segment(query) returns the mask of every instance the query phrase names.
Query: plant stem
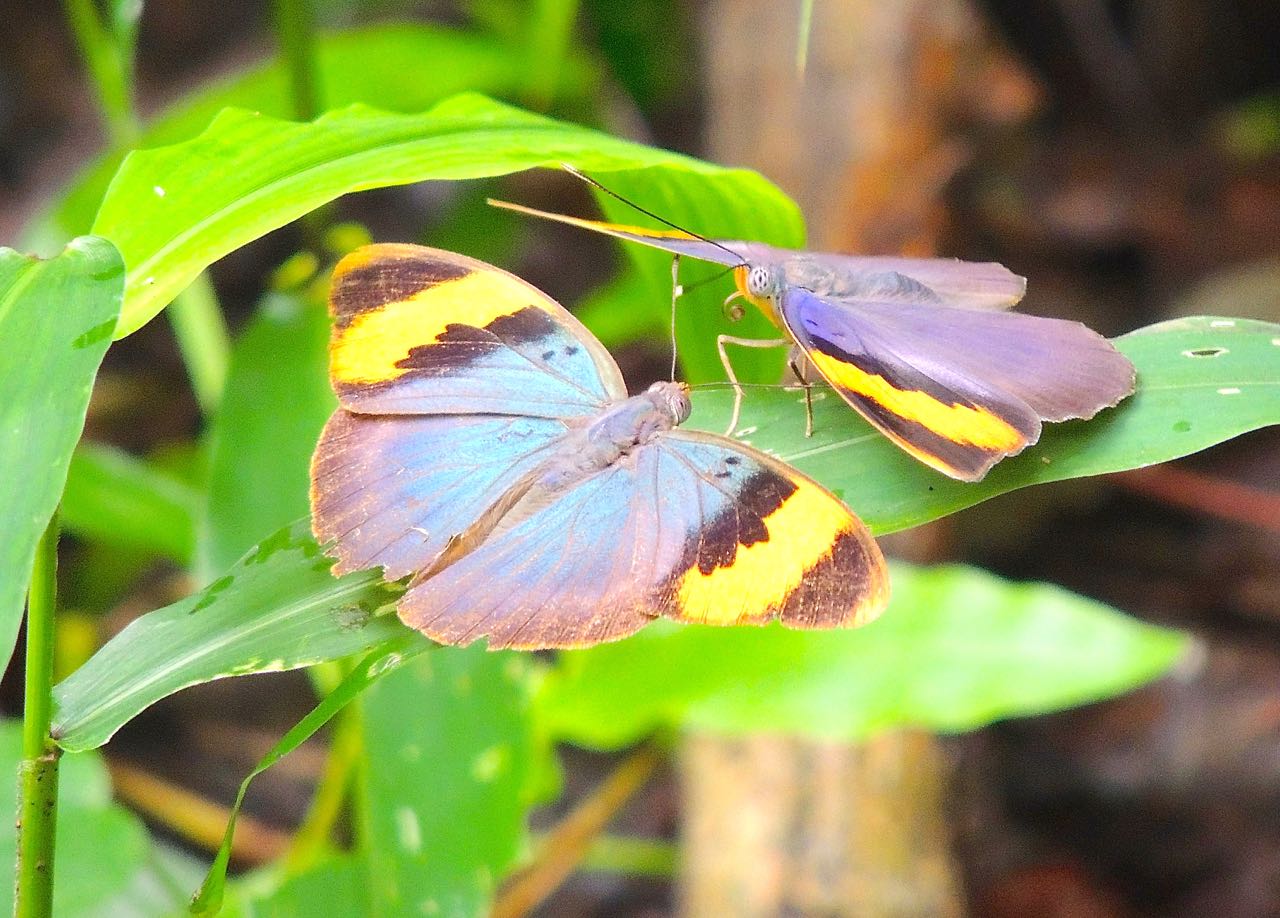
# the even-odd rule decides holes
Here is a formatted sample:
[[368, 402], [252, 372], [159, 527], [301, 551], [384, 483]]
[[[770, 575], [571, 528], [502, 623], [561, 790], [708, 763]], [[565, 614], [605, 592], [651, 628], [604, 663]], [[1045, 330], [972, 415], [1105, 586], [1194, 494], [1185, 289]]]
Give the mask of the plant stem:
[[121, 37], [108, 31], [93, 0], [64, 0], [63, 6], [82, 58], [89, 70], [113, 149], [122, 150], [132, 146], [138, 134], [133, 95], [132, 43], [122, 46]]
[[170, 304], [167, 311], [198, 402], [206, 415], [214, 413], [219, 405], [228, 369], [230, 346], [230, 336], [214, 290], [207, 273], [203, 273]]
[[55, 512], [38, 544], [28, 596], [23, 739], [23, 756], [20, 766], [15, 918], [49, 918], [52, 914], [53, 877], [59, 750], [51, 738], [53, 673], [58, 521]]
[[578, 0], [535, 0], [531, 5], [530, 19], [527, 27], [528, 41], [526, 103], [535, 110], [546, 111], [554, 100], [565, 59], [569, 53], [579, 6]]
[[316, 80], [314, 21], [310, 0], [274, 0], [276, 31], [290, 79], [291, 93], [295, 118], [304, 121], [312, 120], [319, 114], [321, 107]]

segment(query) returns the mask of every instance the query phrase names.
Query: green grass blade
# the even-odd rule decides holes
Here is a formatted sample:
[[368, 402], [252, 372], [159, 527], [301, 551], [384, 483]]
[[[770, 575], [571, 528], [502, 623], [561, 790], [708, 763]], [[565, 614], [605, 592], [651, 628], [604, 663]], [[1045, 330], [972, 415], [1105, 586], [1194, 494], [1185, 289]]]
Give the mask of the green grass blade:
[[353, 670], [267, 753], [241, 783], [231, 810], [223, 840], [207, 876], [193, 898], [190, 910], [192, 914], [206, 916], [216, 915], [222, 904], [236, 821], [251, 781], [310, 738], [353, 700], [380, 679], [432, 646], [415, 635], [406, 634], [368, 654]]

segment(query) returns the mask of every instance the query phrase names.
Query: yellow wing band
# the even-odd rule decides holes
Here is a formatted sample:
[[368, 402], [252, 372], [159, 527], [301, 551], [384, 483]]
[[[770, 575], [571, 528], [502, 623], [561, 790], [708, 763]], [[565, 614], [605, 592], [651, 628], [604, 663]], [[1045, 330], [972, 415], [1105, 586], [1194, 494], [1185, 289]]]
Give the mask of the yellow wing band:
[[396, 365], [408, 357], [412, 348], [434, 344], [451, 324], [485, 328], [497, 319], [530, 307], [550, 311], [545, 303], [532, 294], [528, 286], [503, 273], [496, 272], [473, 272], [429, 286], [407, 297], [355, 315], [346, 327], [336, 331], [330, 354], [330, 376], [336, 383], [365, 384], [394, 380], [409, 370]]
[[824, 377], [835, 386], [846, 389], [873, 401], [894, 414], [919, 424], [950, 441], [1004, 453], [1019, 450], [1027, 440], [1020, 432], [1001, 418], [984, 409], [957, 404], [945, 404], [924, 391], [898, 389], [881, 376], [865, 372], [856, 366], [815, 350], [809, 350], [806, 355]]
[[[805, 478], [792, 478], [797, 489], [763, 520], [770, 537], [749, 546], [739, 546], [731, 563], [705, 574], [695, 565], [678, 582], [676, 594], [681, 619], [716, 625], [729, 625], [760, 620], [783, 606], [788, 596], [799, 587], [806, 573], [829, 556], [837, 539], [843, 534], [855, 532], [857, 524], [847, 508], [829, 493]], [[724, 600], [737, 596], [749, 597], [756, 610], [754, 615]]]

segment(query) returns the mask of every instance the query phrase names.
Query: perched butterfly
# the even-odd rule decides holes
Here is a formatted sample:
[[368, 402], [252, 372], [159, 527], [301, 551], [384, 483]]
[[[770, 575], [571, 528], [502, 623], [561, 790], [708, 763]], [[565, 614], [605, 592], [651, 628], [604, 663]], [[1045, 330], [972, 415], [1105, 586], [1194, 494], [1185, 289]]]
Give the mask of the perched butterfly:
[[443, 644], [464, 644], [486, 637], [490, 648], [578, 647], [629, 635], [658, 616], [719, 625], [780, 621], [793, 628], [855, 627], [874, 618], [887, 602], [888, 582], [883, 557], [867, 530], [843, 503], [814, 481], [761, 452], [716, 435], [677, 429], [691, 411], [685, 385], [661, 382], [628, 398], [618, 366], [599, 342], [560, 305], [524, 281], [487, 264], [452, 253], [410, 245], [365, 246], [343, 259], [334, 272], [330, 302], [334, 323], [329, 374], [341, 404], [324, 429], [312, 460], [313, 533], [336, 559], [335, 574], [379, 565], [388, 579], [411, 578], [397, 608], [403, 621]]
[[[685, 256], [733, 267], [738, 295], [757, 306], [788, 338], [771, 344], [794, 344], [828, 384], [873, 425], [914, 457], [945, 474], [964, 481], [979, 481], [996, 462], [1037, 442], [1043, 422], [1092, 417], [1101, 409], [1115, 405], [1134, 391], [1135, 367], [1104, 338], [1081, 323], [1002, 311], [1018, 303], [1025, 291], [1026, 281], [997, 263], [972, 263], [946, 259], [854, 256], [783, 249], [759, 243], [710, 240], [680, 229], [656, 230], [576, 218], [493, 200], [500, 207], [589, 229]], [[751, 340], [721, 336], [720, 353], [733, 380], [723, 343], [761, 345]], [[732, 431], [743, 394], [737, 387]], [[594, 180], [568, 170], [612, 195]]]

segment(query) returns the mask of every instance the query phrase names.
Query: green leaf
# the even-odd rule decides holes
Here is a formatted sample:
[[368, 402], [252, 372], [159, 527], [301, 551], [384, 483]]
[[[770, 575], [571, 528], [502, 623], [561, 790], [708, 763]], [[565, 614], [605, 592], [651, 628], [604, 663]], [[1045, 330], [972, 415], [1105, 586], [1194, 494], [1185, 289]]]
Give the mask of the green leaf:
[[0, 631], [0, 670], [8, 663], [16, 639], [37, 542], [55, 510], [65, 482], [72, 453], [82, 431], [95, 375], [107, 348], [120, 310], [124, 274], [119, 254], [107, 240], [84, 236], [71, 242], [59, 256], [45, 261], [0, 248], [0, 483]]
[[191, 562], [195, 539], [195, 515], [200, 495], [190, 485], [144, 461], [112, 447], [82, 442], [73, 454], [62, 499], [60, 521], [65, 530], [113, 547], [150, 552], [164, 556], [184, 565]]
[[715, 186], [718, 199], [732, 198], [762, 226], [774, 221], [798, 226], [797, 209], [781, 192], [755, 173], [718, 167], [507, 107], [476, 94], [455, 96], [422, 115], [397, 115], [357, 106], [330, 113], [311, 123], [291, 123], [237, 110], [223, 111], [202, 135], [186, 143], [131, 153], [113, 180], [94, 227], [121, 247], [128, 270], [125, 307], [117, 336], [127, 335], [154, 316], [214, 260], [348, 192], [433, 179], [465, 179], [496, 175], [569, 161], [595, 174], [652, 167], [652, 182], [659, 186], [681, 172], [703, 175], [698, 187]]
[[309, 462], [321, 429], [336, 405], [327, 377], [327, 348], [330, 326], [325, 304], [298, 293], [270, 293], [235, 345], [212, 446], [212, 463], [200, 562], [202, 581], [226, 569], [264, 536], [309, 513]]
[[215, 915], [221, 906], [237, 818], [249, 785], [253, 779], [310, 738], [349, 703], [378, 680], [433, 645], [414, 633], [405, 633], [398, 639], [369, 654], [323, 699], [266, 754], [240, 784], [228, 821], [223, 840], [208, 874], [192, 901], [191, 912], [197, 915]]
[[533, 750], [527, 707], [528, 658], [514, 653], [491, 653], [480, 647], [440, 649], [413, 662], [372, 687], [362, 698], [366, 761], [360, 771], [357, 834], [368, 871], [366, 887], [372, 901], [370, 915], [483, 915], [495, 884], [515, 858], [523, 839], [527, 784]]
[[54, 737], [64, 749], [75, 751], [102, 746], [121, 726], [152, 703], [185, 687], [235, 675], [299, 668], [361, 652], [408, 632], [393, 615], [376, 613], [395, 596], [381, 582], [377, 571], [365, 571], [335, 579], [330, 573], [332, 561], [322, 556], [303, 522], [268, 537], [224, 575], [196, 594], [135, 620], [55, 689]]
[[[61, 790], [57, 810], [54, 899], [54, 914], [63, 918], [105, 915], [104, 904], [125, 893], [136, 875], [144, 869], [151, 846], [144, 827], [135, 815], [112, 803], [110, 781], [105, 765], [96, 753], [65, 755], [59, 765]], [[21, 721], [5, 720], [0, 721], [0, 772], [8, 776], [7, 784], [12, 787], [21, 756]], [[16, 798], [11, 789], [0, 795], [0, 863], [14, 864], [16, 856]], [[12, 883], [5, 885], [10, 905], [0, 905], [6, 914], [12, 913]]]
[[[317, 40], [317, 76], [320, 96], [335, 108], [363, 102], [396, 112], [419, 112], [457, 92], [472, 90], [499, 96], [514, 96], [527, 83], [524, 62], [508, 44], [477, 35], [420, 24], [391, 24], [357, 28], [321, 36]], [[273, 57], [231, 77], [206, 86], [163, 113], [145, 129], [137, 146], [147, 148], [185, 141], [200, 133], [223, 108], [237, 107], [276, 117], [288, 117], [292, 111], [286, 67]], [[122, 157], [109, 154], [90, 167], [69, 189], [35, 236], [53, 238], [87, 231]], [[572, 60], [564, 75], [564, 91], [585, 92], [595, 79], [580, 63]]]
[[225, 918], [310, 918], [321, 915], [331, 918], [359, 918], [367, 914], [367, 896], [364, 884], [364, 869], [354, 856], [344, 855], [327, 858], [307, 870], [287, 877], [276, 887], [266, 892], [250, 891], [246, 893], [233, 885], [227, 906], [220, 914]]
[[721, 733], [778, 732], [845, 740], [861, 738], [883, 729], [912, 726], [947, 732], [967, 730], [998, 719], [1067, 707], [1124, 692], [1167, 671], [1187, 648], [1185, 637], [1125, 616], [1098, 603], [1046, 584], [1012, 584], [978, 570], [961, 567], [922, 568], [893, 564], [891, 606], [879, 620], [858, 630], [822, 632], [791, 631], [778, 626], [730, 629], [662, 623], [621, 642], [562, 654], [536, 705], [555, 736], [592, 747], [618, 748], [663, 727], [691, 727]]
[[[805, 439], [803, 396], [798, 390], [747, 390], [737, 439], [777, 455], [831, 488], [877, 533], [887, 533], [927, 522], [1008, 491], [1034, 484], [1138, 468], [1188, 455], [1249, 431], [1280, 422], [1280, 325], [1245, 319], [1194, 317], [1163, 322], [1114, 339], [1117, 347], [1133, 361], [1138, 371], [1137, 393], [1115, 409], [1105, 410], [1092, 420], [1045, 425], [1040, 443], [997, 465], [982, 482], [971, 484], [954, 481], [914, 460], [874, 430], [830, 390], [816, 392], [814, 437]], [[728, 391], [697, 392], [691, 426], [722, 433], [729, 417], [732, 396]]]
[[661, 342], [670, 337], [670, 311], [648, 308], [652, 291], [652, 284], [637, 268], [629, 267], [600, 287], [590, 292], [575, 305], [574, 313], [602, 343], [611, 351], [638, 341]]

